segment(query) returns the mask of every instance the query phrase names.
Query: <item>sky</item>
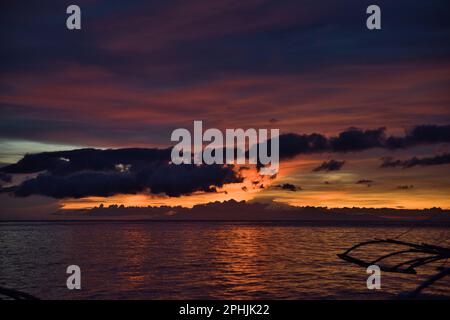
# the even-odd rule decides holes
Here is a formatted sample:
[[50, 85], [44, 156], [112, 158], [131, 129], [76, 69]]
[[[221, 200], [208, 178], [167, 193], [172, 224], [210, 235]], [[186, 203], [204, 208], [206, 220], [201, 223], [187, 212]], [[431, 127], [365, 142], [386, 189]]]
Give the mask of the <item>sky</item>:
[[[287, 137], [281, 147], [288, 156], [282, 157], [280, 173], [272, 179], [260, 177], [255, 168], [171, 168], [163, 156], [145, 155], [153, 163], [147, 167], [137, 155], [104, 155], [111, 160], [104, 166], [103, 155], [73, 154], [45, 158], [46, 165], [37, 166], [33, 158], [2, 180], [0, 197], [4, 211], [48, 212], [60, 208], [84, 208], [104, 204], [190, 206], [200, 203], [229, 200], [274, 201], [302, 206], [422, 208], [435, 207], [450, 208], [449, 142], [450, 106], [450, 23], [448, 16], [450, 5], [446, 0], [377, 1], [382, 13], [382, 30], [366, 29], [366, 9], [372, 1], [204, 0], [182, 1], [77, 1], [82, 13], [82, 30], [71, 31], [65, 28], [67, 1], [6, 1], [1, 3], [0, 100], [0, 164], [16, 164], [24, 155], [86, 148], [101, 149], [145, 148], [163, 150], [172, 146], [170, 135], [175, 128], [193, 129], [193, 120], [202, 120], [206, 128], [279, 128], [282, 135], [295, 134], [294, 140], [315, 133], [331, 141], [345, 132], [361, 133], [364, 146], [338, 147], [290, 152], [299, 146]], [[59, 158], [74, 161], [71, 156], [97, 159], [88, 165], [61, 169]], [[390, 136], [405, 140], [405, 145], [394, 147], [386, 141]], [[123, 158], [132, 163], [131, 171], [123, 170]]]

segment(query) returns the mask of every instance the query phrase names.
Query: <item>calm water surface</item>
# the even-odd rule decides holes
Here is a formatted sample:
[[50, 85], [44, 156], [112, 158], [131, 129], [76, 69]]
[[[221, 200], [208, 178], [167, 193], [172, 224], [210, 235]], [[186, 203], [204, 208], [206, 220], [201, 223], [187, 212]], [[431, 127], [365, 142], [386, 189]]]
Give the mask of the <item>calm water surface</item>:
[[[73, 222], [69, 223], [0, 223], [0, 286], [22, 290], [41, 298], [54, 299], [292, 299], [312, 299], [393, 298], [398, 294], [412, 289], [435, 270], [430, 268], [419, 269], [419, 275], [382, 274], [382, 289], [375, 292], [367, 289], [365, 269], [351, 265], [339, 259], [336, 255], [357, 242], [370, 239], [397, 236], [407, 229], [396, 227], [338, 227], [308, 226], [296, 224], [262, 224], [219, 222], [154, 222], [140, 223]], [[413, 230], [400, 239], [410, 241], [449, 245], [450, 229], [422, 228]], [[82, 290], [69, 291], [66, 287], [66, 267], [72, 264], [80, 265], [82, 273]], [[426, 293], [450, 296], [450, 280], [441, 281]]]

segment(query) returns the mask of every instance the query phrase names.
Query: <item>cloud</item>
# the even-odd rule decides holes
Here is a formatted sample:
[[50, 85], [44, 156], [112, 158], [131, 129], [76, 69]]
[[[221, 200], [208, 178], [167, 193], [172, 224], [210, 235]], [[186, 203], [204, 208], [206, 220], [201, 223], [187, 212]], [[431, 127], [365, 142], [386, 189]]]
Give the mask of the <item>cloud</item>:
[[230, 200], [222, 202], [219, 201], [196, 205], [191, 208], [187, 208], [171, 206], [157, 207], [153, 206], [137, 207], [130, 207], [114, 204], [108, 206], [100, 205], [82, 211], [78, 210], [62, 209], [55, 213], [52, 217], [81, 218], [86, 215], [92, 218], [96, 217], [100, 219], [115, 216], [134, 216], [139, 216], [144, 220], [240, 220], [253, 221], [260, 220], [267, 221], [272, 220], [297, 221], [358, 221], [363, 222], [396, 220], [414, 222], [420, 219], [435, 217], [439, 214], [439, 218], [429, 222], [433, 225], [447, 225], [450, 221], [449, 210], [443, 210], [439, 208], [423, 209], [409, 209], [399, 210], [392, 208], [368, 208], [354, 207], [334, 208], [306, 206], [295, 206], [272, 201], [260, 202], [250, 202]]
[[408, 10], [403, 10], [401, 2], [381, 0], [379, 4], [385, 11], [397, 13], [389, 32], [370, 39], [360, 23], [360, 13], [366, 9], [364, 3], [326, 1], [326, 5], [312, 1], [303, 1], [301, 5], [292, 0], [275, 1], [259, 0], [236, 1], [232, 0], [220, 1], [196, 0], [194, 4], [181, 1], [121, 1], [111, 5], [103, 1], [79, 0], [79, 5], [89, 11], [89, 32], [72, 33], [68, 38], [66, 28], [60, 28], [66, 6], [64, 2], [51, 4], [40, 1], [10, 1], [2, 7], [2, 24], [9, 30], [1, 36], [6, 45], [1, 50], [0, 78], [0, 134], [1, 138], [104, 147], [144, 146], [150, 142], [165, 145], [174, 127], [188, 126], [195, 119], [207, 119], [213, 126], [242, 127], [268, 126], [268, 119], [278, 120], [276, 125], [288, 132], [294, 132], [297, 125], [306, 133], [323, 124], [329, 132], [352, 125], [355, 118], [363, 126], [396, 126], [407, 121], [445, 121], [448, 110], [448, 57], [450, 52], [449, 37], [448, 1], [434, 0], [430, 6], [419, 0], [408, 1]]
[[361, 130], [357, 128], [350, 128], [345, 131], [340, 133], [337, 137], [333, 137], [329, 139], [330, 146], [332, 151], [339, 152], [360, 151], [369, 149], [373, 148], [382, 147], [385, 133], [385, 128], [380, 128], [373, 130]]
[[80, 149], [67, 151], [45, 152], [33, 154], [28, 154], [16, 163], [1, 168], [0, 171], [7, 173], [32, 173], [44, 171], [48, 171], [53, 174], [64, 175], [85, 170], [99, 171], [112, 170], [116, 170], [116, 166], [121, 165], [129, 165], [133, 167], [138, 167], [157, 162], [169, 162], [171, 149], [158, 149], [128, 148], [126, 149], [109, 149], [105, 150], [95, 149]]
[[357, 180], [356, 184], [364, 184], [368, 186], [366, 187], [370, 187], [373, 183], [374, 181], [366, 179], [362, 179], [358, 181]]
[[330, 161], [325, 161], [319, 166], [314, 169], [313, 168], [313, 172], [326, 171], [337, 171], [341, 169], [345, 162], [346, 161], [328, 160]]
[[171, 197], [191, 194], [195, 192], [216, 192], [216, 187], [221, 187], [225, 184], [242, 182], [242, 178], [234, 171], [232, 166], [208, 165], [201, 166], [191, 165], [166, 165], [157, 164], [127, 171], [82, 171], [65, 175], [59, 175], [48, 172], [40, 174], [35, 178], [27, 180], [17, 186], [4, 189], [4, 192], [13, 192], [16, 196], [25, 197], [32, 195], [43, 195], [59, 199], [64, 198], [79, 198], [91, 196], [108, 197], [117, 194], [134, 194], [141, 193], [164, 194]]
[[385, 144], [387, 148], [397, 149], [409, 147], [421, 144], [425, 144], [446, 143], [450, 142], [450, 125], [444, 125], [440, 126], [436, 125], [421, 125], [415, 127], [411, 130], [403, 137], [390, 137], [386, 140]]
[[412, 189], [415, 187], [412, 185], [401, 185], [397, 186], [397, 189], [402, 190], [407, 190]]
[[[357, 152], [379, 147], [389, 149], [403, 148], [423, 144], [431, 144], [445, 142], [450, 142], [450, 125], [441, 126], [433, 125], [415, 127], [403, 137], [386, 137], [384, 128], [369, 130], [364, 130], [356, 128], [350, 128], [340, 133], [336, 136], [328, 137], [319, 133], [307, 134], [288, 133], [280, 135], [280, 158], [284, 159], [294, 157], [301, 154], [324, 152], [334, 152], [338, 153], [349, 152]], [[104, 150], [94, 149], [80, 149], [68, 151], [46, 152], [25, 155], [21, 160], [14, 164], [1, 168], [0, 172], [9, 173], [29, 173], [47, 171], [61, 175], [77, 172], [83, 170], [114, 170], [117, 165], [129, 165], [133, 167], [155, 162], [166, 162], [170, 161], [171, 148], [161, 149], [127, 148], [125, 149], [108, 149]], [[344, 162], [332, 160], [324, 164], [323, 170], [330, 170], [341, 168]]]
[[36, 178], [29, 179], [16, 186], [2, 189], [2, 192], [13, 192], [16, 196], [25, 197], [32, 195], [43, 195], [55, 198], [78, 198], [90, 196], [99, 196], [106, 197], [118, 194], [133, 194], [147, 192], [175, 197], [190, 194], [194, 192], [215, 192], [217, 187], [221, 187], [225, 184], [243, 182], [240, 174], [234, 170], [234, 166], [210, 165], [170, 165], [170, 149], [122, 149], [110, 150], [88, 149], [80, 149], [71, 151], [47, 152], [27, 155], [15, 164], [10, 165], [0, 169], [4, 173], [39, 173]]
[[301, 154], [324, 152], [346, 153], [347, 152], [358, 152], [376, 148], [380, 148], [392, 150], [411, 147], [419, 145], [443, 143], [450, 143], [450, 125], [421, 125], [413, 128], [403, 136], [386, 136], [385, 128], [366, 130], [352, 127], [340, 133], [336, 136], [328, 137], [318, 133], [308, 134], [300, 134], [290, 133], [280, 135], [280, 158], [291, 158]]
[[[109, 196], [117, 194], [132, 194], [144, 192], [150, 192], [154, 194], [164, 194], [175, 197], [196, 192], [215, 192], [217, 187], [221, 187], [225, 184], [242, 182], [241, 172], [232, 166], [208, 165], [199, 166], [189, 165], [170, 165], [171, 148], [161, 149], [128, 148], [126, 149], [80, 149], [68, 151], [46, 152], [26, 155], [16, 163], [0, 168], [1, 174], [39, 173], [37, 177], [27, 180], [16, 186], [2, 189], [1, 192], [14, 192], [16, 196], [44, 195], [56, 198], [96, 196]], [[351, 128], [329, 138], [321, 134], [284, 134], [280, 136], [280, 158], [285, 159], [301, 154], [319, 152], [356, 152], [378, 147], [391, 149], [408, 147], [413, 145], [450, 142], [450, 126], [419, 126], [414, 128], [403, 137], [386, 137], [384, 128], [369, 130]], [[450, 155], [446, 154], [435, 158], [413, 159], [405, 162], [399, 161], [385, 160], [383, 166], [402, 166], [427, 165], [449, 163]], [[340, 169], [345, 161], [330, 160], [325, 162], [313, 171], [331, 171]], [[284, 190], [297, 191], [301, 188], [288, 184], [278, 186]], [[357, 183], [371, 185], [371, 180], [361, 180]]]
[[276, 185], [275, 187], [284, 190], [291, 191], [293, 192], [300, 191], [303, 189], [299, 186], [297, 186], [289, 183], [285, 183], [285, 184]]
[[439, 165], [450, 164], [450, 153], [439, 155], [431, 157], [420, 158], [414, 157], [410, 159], [406, 160], [395, 160], [389, 157], [382, 159], [381, 168], [398, 167], [406, 168], [410, 168], [416, 166], [430, 166]]
[[[361, 38], [365, 38], [365, 30], [361, 29], [359, 24], [351, 23], [367, 7], [362, 3], [342, 2], [338, 4], [330, 0], [321, 3], [303, 2], [300, 7], [296, 1], [288, 0], [278, 1], [256, 0], [239, 1], [227, 0], [216, 2], [199, 0], [192, 4], [181, 1], [135, 1], [131, 4], [123, 2], [111, 6], [102, 1], [80, 1], [79, 5], [88, 9], [90, 14], [89, 33], [68, 38], [64, 29], [58, 28], [61, 21], [57, 14], [65, 10], [64, 3], [50, 5], [35, 1], [5, 6], [3, 21], [11, 30], [4, 38], [10, 45], [1, 52], [1, 57], [8, 57], [11, 62], [0, 67], [6, 70], [32, 67], [37, 70], [40, 62], [48, 66], [61, 59], [81, 61], [91, 65], [95, 64], [106, 65], [116, 72], [142, 74], [147, 68], [156, 73], [154, 80], [164, 79], [175, 66], [185, 72], [178, 74], [181, 79], [186, 72], [192, 78], [195, 73], [205, 77], [210, 73], [223, 69], [247, 73], [287, 71], [297, 71], [305, 66], [318, 65], [324, 62], [340, 64], [350, 61], [373, 61], [380, 62], [443, 56], [448, 52], [448, 46], [443, 45], [447, 39], [449, 22], [445, 14], [448, 10], [448, 2], [439, 0], [434, 0], [430, 6], [424, 6], [420, 0], [409, 0], [407, 12], [400, 3], [382, 0], [377, 3], [388, 12], [396, 12], [397, 19], [390, 22], [392, 26], [391, 32], [376, 41], [367, 41], [361, 47]], [[318, 43], [311, 41], [319, 37], [325, 40]], [[335, 26], [330, 33], [326, 26]], [[46, 40], [37, 42], [32, 40], [37, 38]], [[228, 54], [231, 46], [235, 54]], [[42, 26], [41, 19], [46, 19], [46, 24]], [[346, 42], [345, 50], [339, 45]], [[270, 57], [276, 58], [277, 63], [273, 62]], [[307, 42], [315, 45], [304, 46]], [[303, 59], [297, 59], [300, 53]]]
[[296, 156], [300, 154], [304, 154], [316, 152], [321, 152], [326, 151], [330, 149], [328, 139], [324, 136], [320, 134], [312, 133], [314, 134], [301, 134], [289, 133], [287, 134], [283, 134], [279, 136], [280, 144], [280, 158], [290, 158]]

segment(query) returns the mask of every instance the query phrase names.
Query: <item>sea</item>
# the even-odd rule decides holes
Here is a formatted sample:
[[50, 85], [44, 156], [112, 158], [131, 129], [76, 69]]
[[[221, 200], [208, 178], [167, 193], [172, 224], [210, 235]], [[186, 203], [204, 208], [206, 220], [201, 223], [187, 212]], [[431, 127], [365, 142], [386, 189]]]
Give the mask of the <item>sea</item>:
[[[381, 289], [368, 289], [367, 280], [370, 275], [365, 268], [341, 260], [337, 255], [353, 245], [365, 240], [392, 238], [417, 243], [426, 243], [449, 247], [450, 241], [450, 228], [352, 225], [323, 225], [311, 223], [296, 222], [146, 221], [62, 221], [56, 222], [0, 222], [0, 287], [23, 291], [41, 299], [290, 299], [398, 299], [408, 294], [447, 262], [442, 261], [416, 269], [418, 274], [408, 274], [381, 272]], [[424, 290], [423, 298], [450, 298], [450, 276]], [[72, 265], [79, 266], [81, 290], [67, 288], [67, 268]], [[383, 254], [388, 248], [366, 248], [362, 255], [376, 257]]]

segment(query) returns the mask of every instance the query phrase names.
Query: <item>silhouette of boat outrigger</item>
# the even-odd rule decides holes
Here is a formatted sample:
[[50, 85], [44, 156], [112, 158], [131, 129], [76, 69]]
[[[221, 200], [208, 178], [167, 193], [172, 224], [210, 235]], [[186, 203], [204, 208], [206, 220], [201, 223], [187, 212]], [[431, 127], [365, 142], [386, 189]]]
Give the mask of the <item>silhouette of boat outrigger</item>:
[[[450, 258], [450, 248], [443, 247], [429, 244], [419, 244], [392, 239], [376, 239], [359, 243], [353, 246], [337, 256], [343, 260], [366, 268], [372, 265], [377, 265], [381, 271], [408, 274], [417, 274], [416, 268], [438, 261], [444, 261], [444, 266], [446, 261]], [[439, 266], [435, 274], [424, 281], [412, 292], [407, 295], [408, 299], [416, 297], [426, 288], [432, 285], [437, 281], [445, 277], [450, 275], [450, 267]], [[376, 245], [382, 245], [385, 250], [392, 246], [388, 253], [380, 255], [374, 259], [357, 258], [354, 253], [358, 249], [364, 249]], [[394, 262], [388, 260], [393, 260], [395, 257]]]

